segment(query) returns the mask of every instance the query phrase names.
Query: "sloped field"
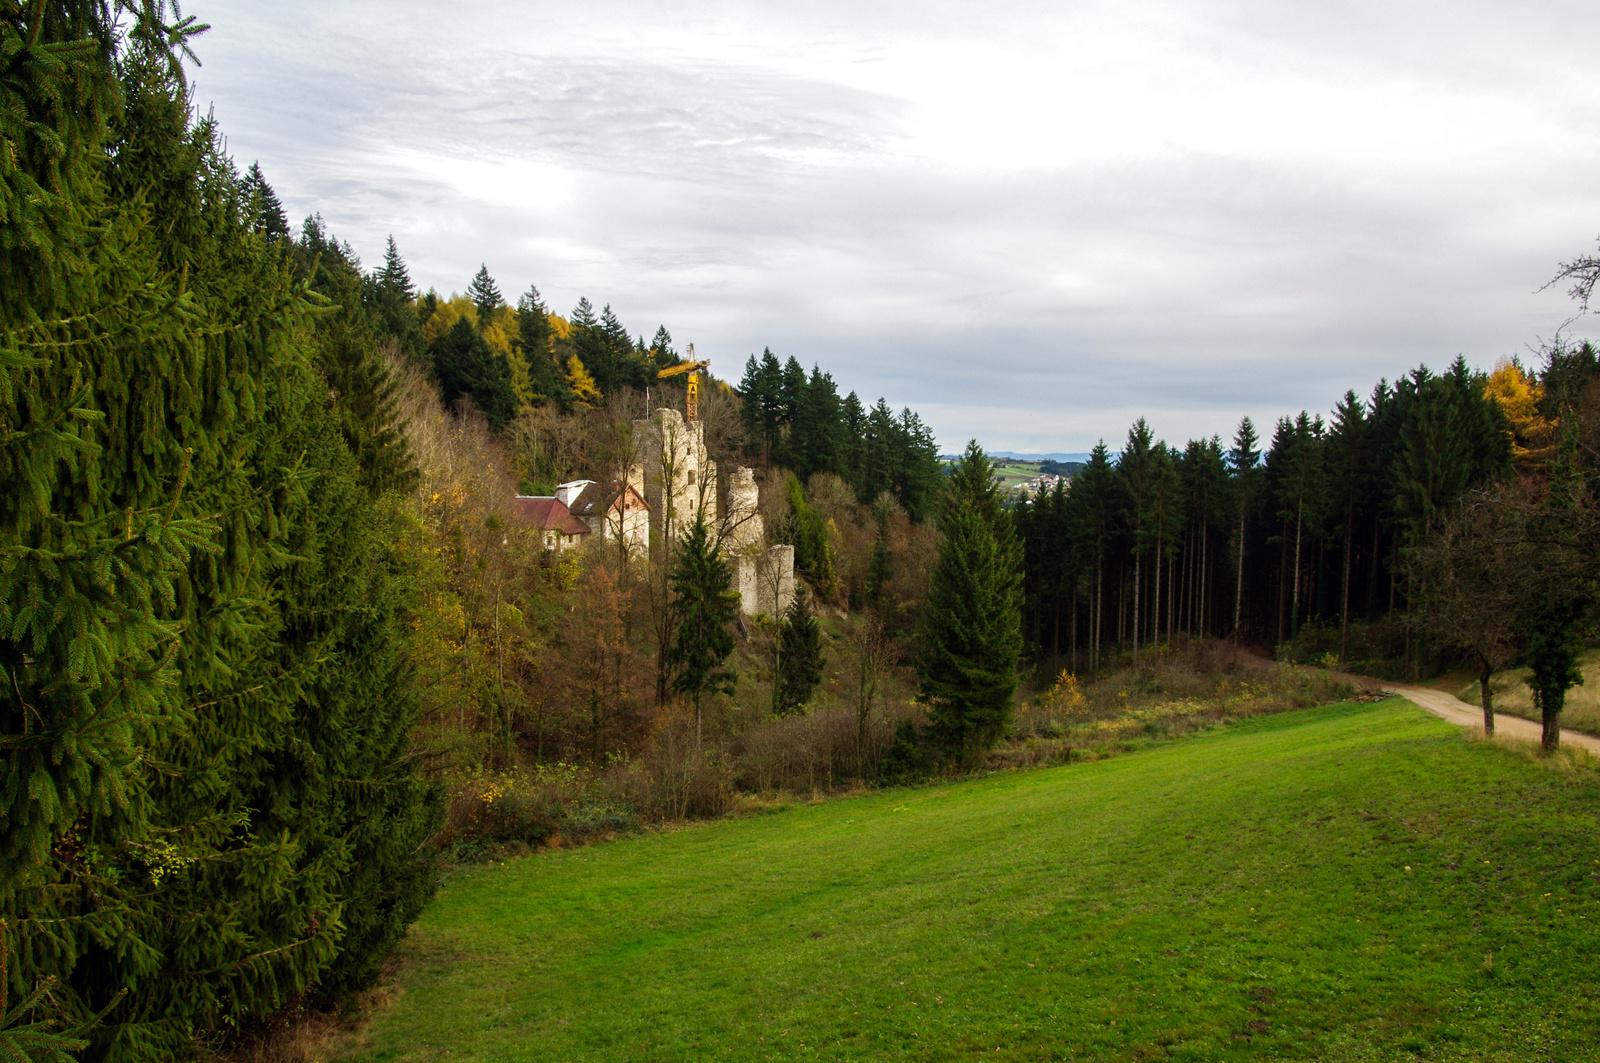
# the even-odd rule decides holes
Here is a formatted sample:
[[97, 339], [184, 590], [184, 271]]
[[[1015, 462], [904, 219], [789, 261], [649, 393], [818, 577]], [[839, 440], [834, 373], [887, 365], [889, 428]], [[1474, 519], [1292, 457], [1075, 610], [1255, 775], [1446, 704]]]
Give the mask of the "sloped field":
[[392, 1004], [373, 1020], [358, 1058], [384, 1060], [1328, 1059], [1586, 1060], [1600, 1055], [1600, 775], [1550, 767], [1464, 735], [1403, 702], [1307, 710], [1244, 723], [1110, 761], [881, 794], [465, 871], [452, 877], [404, 947]]

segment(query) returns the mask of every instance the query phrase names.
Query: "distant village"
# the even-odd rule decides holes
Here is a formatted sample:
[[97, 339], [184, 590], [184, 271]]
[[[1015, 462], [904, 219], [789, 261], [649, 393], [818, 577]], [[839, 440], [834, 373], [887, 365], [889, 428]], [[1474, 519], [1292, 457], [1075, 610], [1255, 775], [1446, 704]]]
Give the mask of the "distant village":
[[1070, 488], [1071, 476], [1044, 473], [1032, 479], [1013, 484], [1011, 490], [1034, 497], [1051, 492], [1059, 485], [1065, 490]]

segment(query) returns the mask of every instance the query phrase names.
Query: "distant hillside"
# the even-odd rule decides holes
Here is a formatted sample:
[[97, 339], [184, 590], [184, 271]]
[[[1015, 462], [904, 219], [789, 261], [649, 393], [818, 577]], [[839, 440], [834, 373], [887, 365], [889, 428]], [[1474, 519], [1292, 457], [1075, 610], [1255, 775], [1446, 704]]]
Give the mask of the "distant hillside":
[[1022, 453], [1006, 451], [989, 452], [991, 457], [1037, 462], [1050, 461], [1064, 463], [1082, 464], [1087, 462], [1090, 456], [1089, 452], [1073, 453]]
[[1077, 460], [1065, 461], [1048, 460], [1041, 460], [1038, 464], [1040, 473], [1070, 478], [1074, 476], [1085, 467], [1086, 462]]

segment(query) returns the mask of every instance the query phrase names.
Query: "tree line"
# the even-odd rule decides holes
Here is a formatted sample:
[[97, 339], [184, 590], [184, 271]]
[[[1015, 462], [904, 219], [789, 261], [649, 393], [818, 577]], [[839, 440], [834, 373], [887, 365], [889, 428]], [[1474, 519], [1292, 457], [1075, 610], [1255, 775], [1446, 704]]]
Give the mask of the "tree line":
[[[1115, 456], [1102, 440], [1070, 485], [1022, 502], [1015, 513], [1025, 550], [1026, 628], [1034, 653], [1094, 667], [1112, 653], [1130, 653], [1181, 635], [1228, 637], [1276, 645], [1291, 644], [1309, 624], [1339, 629], [1339, 658], [1349, 657], [1350, 626], [1404, 612], [1414, 589], [1404, 561], [1426, 539], [1430, 523], [1474, 486], [1511, 473], [1513, 436], [1505, 391], [1526, 385], [1522, 367], [1508, 363], [1491, 375], [1471, 370], [1459, 357], [1441, 374], [1422, 366], [1394, 382], [1380, 381], [1366, 400], [1348, 392], [1327, 418], [1306, 412], [1279, 420], [1266, 440], [1246, 417], [1227, 444], [1219, 436], [1169, 446], [1140, 418]], [[1398, 649], [1414, 662], [1420, 649], [1413, 638]]]
[[893, 495], [916, 521], [931, 514], [941, 488], [942, 474], [935, 436], [909, 407], [895, 415], [883, 397], [867, 409], [853, 390], [841, 400], [833, 377], [814, 365], [809, 375], [793, 355], [781, 364], [769, 348], [758, 359], [753, 355], [747, 360], [738, 390], [750, 456], [793, 470], [803, 483], [818, 473], [835, 473], [852, 486], [860, 502], [871, 504], [886, 491]]

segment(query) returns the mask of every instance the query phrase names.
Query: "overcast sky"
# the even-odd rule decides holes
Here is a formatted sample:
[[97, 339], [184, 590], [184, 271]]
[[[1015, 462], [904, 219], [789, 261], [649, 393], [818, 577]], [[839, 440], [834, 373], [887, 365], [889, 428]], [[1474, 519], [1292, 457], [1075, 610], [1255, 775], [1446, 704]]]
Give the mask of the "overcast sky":
[[974, 435], [993, 450], [1083, 451], [1103, 436], [1116, 447], [1140, 413], [1169, 441], [1231, 431], [1240, 417], [1329, 410], [1341, 393], [1460, 355], [1484, 368], [1553, 335], [1571, 313], [1564, 292], [1535, 293], [1561, 261], [1594, 249], [1600, 221], [1600, 7], [1587, 3], [1075, 3], [669, 2], [612, 3], [190, 2], [184, 9], [214, 26], [197, 44], [196, 103], [213, 107], [240, 167], [257, 160], [295, 218], [316, 210], [373, 265], [392, 232], [420, 285], [460, 291], [483, 261], [510, 299], [534, 282], [559, 313], [586, 295], [648, 339], [661, 322], [735, 382], [746, 357], [764, 347], [822, 365], [847, 390], [918, 409], [950, 450]]

